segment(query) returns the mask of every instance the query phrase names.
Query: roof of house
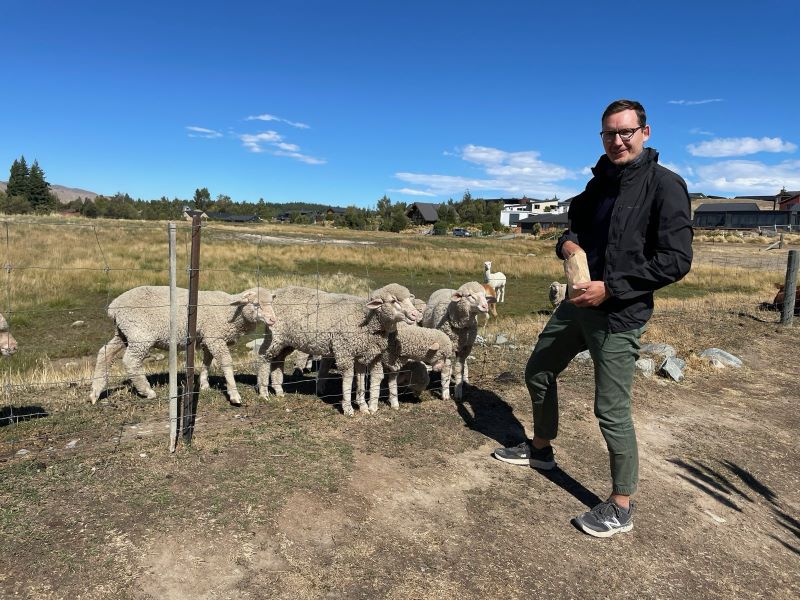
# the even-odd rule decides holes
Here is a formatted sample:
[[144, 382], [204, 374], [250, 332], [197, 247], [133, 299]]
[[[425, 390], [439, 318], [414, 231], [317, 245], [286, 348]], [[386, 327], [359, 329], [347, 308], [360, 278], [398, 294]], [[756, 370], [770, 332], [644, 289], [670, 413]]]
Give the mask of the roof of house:
[[701, 205], [695, 209], [695, 213], [700, 212], [724, 212], [761, 211], [757, 203], [742, 203], [729, 202], [727, 203], [706, 203]]
[[232, 222], [245, 222], [256, 221], [260, 218], [256, 215], [236, 215], [228, 213], [222, 212], [208, 212], [207, 214], [210, 219]]
[[415, 208], [426, 221], [438, 221], [438, 208], [440, 205], [436, 203], [415, 202], [409, 206], [406, 212], [407, 215], [411, 213]]
[[544, 213], [546, 214], [534, 215], [519, 220], [516, 224], [533, 223], [543, 223], [564, 224], [568, 224], [568, 215], [565, 213], [556, 214], [550, 213]]

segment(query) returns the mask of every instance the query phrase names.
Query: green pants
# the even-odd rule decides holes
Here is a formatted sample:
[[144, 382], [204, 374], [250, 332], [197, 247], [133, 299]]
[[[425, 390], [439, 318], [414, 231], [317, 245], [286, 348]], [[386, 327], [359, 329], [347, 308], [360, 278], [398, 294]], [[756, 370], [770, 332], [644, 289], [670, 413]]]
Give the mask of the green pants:
[[562, 302], [543, 330], [526, 366], [525, 377], [533, 406], [535, 436], [550, 440], [557, 436], [558, 420], [557, 376], [579, 352], [588, 349], [593, 359], [595, 372], [595, 389], [594, 410], [609, 451], [613, 493], [629, 495], [635, 493], [638, 480], [638, 449], [631, 411], [631, 387], [640, 345], [639, 339], [645, 327], [618, 333], [609, 333], [607, 315], [601, 310], [576, 307], [568, 302]]

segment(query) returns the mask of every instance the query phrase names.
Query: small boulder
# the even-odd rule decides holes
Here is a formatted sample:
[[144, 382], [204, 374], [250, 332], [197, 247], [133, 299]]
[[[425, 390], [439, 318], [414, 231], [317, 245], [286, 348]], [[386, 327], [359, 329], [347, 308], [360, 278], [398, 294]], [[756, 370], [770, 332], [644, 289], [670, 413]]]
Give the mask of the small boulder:
[[85, 321], [81, 320], [77, 320], [71, 324], [71, 327], [75, 328], [84, 327], [85, 325]]
[[256, 338], [246, 343], [246, 347], [249, 349], [256, 350], [260, 347], [263, 342], [263, 338]]
[[666, 358], [675, 357], [676, 353], [675, 349], [671, 345], [664, 343], [648, 343], [641, 346], [640, 350], [640, 354], [653, 354], [661, 356], [666, 359]]
[[677, 382], [681, 381], [684, 377], [683, 372], [687, 363], [681, 359], [676, 357], [667, 357], [661, 365], [659, 369], [659, 373], [672, 379]]
[[636, 361], [635, 365], [637, 369], [641, 372], [644, 377], [651, 377], [655, 372], [655, 361], [650, 358], [641, 358]]
[[581, 361], [591, 361], [592, 359], [589, 349], [586, 350], [581, 352], [575, 356], [575, 359]]
[[502, 333], [498, 333], [495, 338], [494, 343], [496, 345], [501, 345], [506, 344], [509, 340], [507, 334]]
[[743, 365], [743, 361], [737, 357], [725, 351], [718, 348], [709, 348], [699, 353], [700, 358], [701, 357], [707, 358], [711, 364], [718, 368], [731, 366], [729, 367], [739, 368]]

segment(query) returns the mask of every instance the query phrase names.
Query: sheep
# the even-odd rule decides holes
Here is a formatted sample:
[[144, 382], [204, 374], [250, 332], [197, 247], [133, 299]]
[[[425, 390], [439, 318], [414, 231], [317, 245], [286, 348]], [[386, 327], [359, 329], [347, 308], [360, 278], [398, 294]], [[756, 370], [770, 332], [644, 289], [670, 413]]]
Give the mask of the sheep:
[[555, 281], [550, 284], [549, 291], [549, 299], [553, 307], [557, 308], [560, 303], [566, 298], [567, 286], [568, 285]]
[[[414, 324], [421, 319], [421, 313], [413, 306], [413, 297], [406, 287], [396, 284], [390, 284], [374, 291], [367, 300], [344, 294], [334, 294], [307, 288], [290, 286], [276, 291], [275, 307], [280, 317], [277, 325], [270, 330], [258, 352], [262, 359], [258, 377], [259, 391], [263, 397], [267, 395], [267, 386], [270, 382], [277, 396], [283, 396], [283, 361], [292, 350], [333, 358], [342, 374], [342, 411], [348, 417], [354, 414], [351, 400], [352, 384], [355, 374], [361, 384], [355, 400], [361, 412], [371, 411], [365, 402], [363, 384], [366, 371], [370, 370], [372, 377], [371, 395], [377, 399], [382, 375], [380, 356], [388, 348], [388, 335], [396, 331], [398, 323]], [[322, 377], [318, 381], [319, 392]]]
[[9, 356], [13, 354], [17, 351], [17, 342], [9, 330], [9, 326], [4, 316], [0, 313], [0, 354], [3, 356]]
[[[169, 286], [140, 286], [124, 292], [110, 303], [107, 314], [115, 321], [116, 333], [98, 352], [90, 399], [95, 404], [108, 384], [108, 371], [115, 358], [125, 349], [122, 361], [137, 392], [148, 399], [156, 398], [156, 394], [143, 374], [143, 361], [152, 347], [168, 349], [170, 340]], [[230, 404], [241, 405], [241, 398], [236, 386], [228, 344], [232, 345], [242, 336], [252, 331], [261, 322], [269, 329], [277, 321], [272, 305], [274, 294], [264, 288], [251, 288], [233, 296], [221, 291], [198, 291], [197, 322], [197, 343], [203, 348], [203, 364], [200, 375], [200, 389], [208, 389], [207, 371], [213, 359], [217, 360], [225, 376]], [[179, 287], [177, 293], [178, 315], [178, 347], [185, 347], [187, 332], [188, 290]]]
[[495, 289], [497, 296], [497, 302], [504, 302], [505, 296], [506, 276], [501, 272], [492, 273], [491, 270], [492, 261], [484, 261], [484, 282], [490, 284]]
[[[454, 356], [453, 344], [447, 334], [442, 331], [435, 329], [398, 324], [396, 336], [392, 339], [386, 351], [381, 358], [382, 365], [388, 373], [387, 378], [390, 406], [395, 409], [399, 409], [398, 388], [398, 382], [399, 374], [405, 370], [410, 363], [421, 362], [430, 366], [433, 371], [441, 372], [443, 385], [449, 384], [451, 373], [452, 360]], [[370, 409], [377, 409], [378, 396], [370, 396]]]
[[398, 389], [408, 387], [414, 395], [418, 397], [422, 392], [426, 390], [430, 382], [428, 367], [424, 362], [418, 361], [413, 361], [406, 364], [398, 374], [397, 379], [397, 383]]
[[[422, 321], [422, 326], [439, 329], [446, 333], [452, 342], [455, 353], [453, 372], [455, 383], [454, 399], [459, 400], [463, 397], [463, 383], [468, 383], [468, 369], [466, 361], [470, 353], [477, 335], [477, 314], [488, 313], [488, 304], [482, 284], [473, 281], [463, 284], [458, 290], [446, 289], [437, 290], [430, 296]], [[442, 398], [449, 399], [449, 382], [443, 379]]]

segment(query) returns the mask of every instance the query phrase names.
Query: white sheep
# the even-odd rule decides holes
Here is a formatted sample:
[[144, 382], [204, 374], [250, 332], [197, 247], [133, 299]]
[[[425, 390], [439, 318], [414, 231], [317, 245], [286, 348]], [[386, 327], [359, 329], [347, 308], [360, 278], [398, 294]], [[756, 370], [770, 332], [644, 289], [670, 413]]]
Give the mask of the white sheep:
[[496, 293], [497, 302], [503, 303], [505, 298], [506, 276], [501, 272], [492, 273], [491, 271], [492, 261], [484, 261], [484, 283], [490, 284], [494, 289]]
[[[459, 401], [463, 395], [463, 384], [468, 382], [467, 358], [470, 354], [477, 335], [477, 314], [488, 313], [488, 304], [482, 284], [473, 281], [464, 284], [458, 290], [442, 289], [435, 291], [429, 298], [422, 322], [423, 327], [437, 328], [447, 334], [452, 343], [456, 357], [452, 368], [455, 384], [454, 398]], [[449, 399], [449, 381], [442, 379], [442, 399]]]
[[[405, 371], [408, 365], [417, 362], [421, 362], [431, 367], [433, 371], [442, 373], [441, 378], [444, 386], [449, 382], [454, 354], [453, 345], [447, 334], [442, 331], [436, 329], [398, 324], [396, 335], [390, 341], [388, 348], [380, 359], [386, 372], [390, 406], [395, 409], [399, 408], [398, 377], [401, 372]], [[371, 396], [369, 401], [370, 409], [377, 409], [378, 398]]]
[[[115, 321], [116, 334], [98, 353], [90, 398], [94, 405], [107, 385], [109, 368], [118, 355], [125, 350], [122, 360], [137, 392], [149, 399], [157, 397], [143, 373], [143, 361], [152, 347], [168, 349], [170, 340], [169, 286], [139, 286], [123, 293], [110, 303], [107, 314]], [[199, 291], [197, 311], [197, 343], [203, 348], [203, 364], [200, 374], [200, 389], [208, 389], [207, 369], [215, 358], [225, 376], [229, 401], [236, 405], [241, 404], [241, 398], [236, 386], [228, 344], [232, 345], [242, 336], [253, 331], [259, 322], [265, 324], [268, 330], [276, 321], [272, 303], [274, 295], [264, 288], [252, 288], [233, 296], [221, 291]], [[187, 335], [188, 290], [179, 287], [177, 293], [178, 315], [178, 345], [184, 349]]]
[[0, 313], [0, 354], [3, 356], [8, 356], [14, 354], [17, 350], [17, 342], [9, 330], [9, 326], [4, 316]]
[[556, 281], [555, 281], [550, 284], [548, 297], [551, 303], [554, 308], [558, 307], [559, 304], [564, 301], [566, 297], [567, 285]]
[[[371, 386], [372, 397], [377, 398], [383, 373], [380, 358], [388, 346], [388, 336], [395, 331], [399, 322], [413, 324], [420, 320], [421, 314], [413, 305], [413, 298], [408, 289], [397, 284], [390, 284], [374, 291], [368, 299], [344, 294], [334, 294], [312, 289], [292, 286], [276, 290], [275, 309], [279, 317], [278, 324], [270, 329], [259, 351], [263, 361], [259, 369], [258, 383], [260, 393], [266, 397], [269, 382], [277, 395], [282, 397], [283, 363], [287, 355], [295, 349], [308, 354], [334, 358], [342, 376], [342, 407], [344, 414], [350, 416], [354, 413], [351, 400], [352, 384], [355, 374], [360, 385], [355, 401], [362, 412], [370, 411], [364, 399], [364, 378], [368, 369], [372, 377]], [[320, 391], [321, 377], [317, 379]]]

